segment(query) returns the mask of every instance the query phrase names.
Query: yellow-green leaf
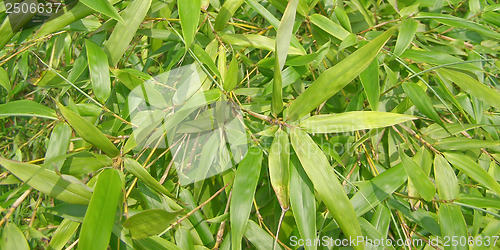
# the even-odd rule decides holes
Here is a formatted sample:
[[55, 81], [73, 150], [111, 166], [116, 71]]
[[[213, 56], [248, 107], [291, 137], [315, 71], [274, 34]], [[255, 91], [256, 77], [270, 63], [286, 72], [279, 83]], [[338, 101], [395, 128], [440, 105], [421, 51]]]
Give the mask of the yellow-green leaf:
[[57, 101], [57, 105], [61, 112], [64, 117], [77, 133], [85, 140], [106, 153], [109, 157], [114, 157], [120, 153], [120, 152], [106, 137], [103, 133], [87, 120], [81, 117], [81, 116], [70, 110], [58, 102]]
[[289, 207], [289, 185], [290, 171], [289, 173], [290, 165], [290, 148], [289, 141], [287, 133], [280, 129], [277, 129], [276, 133], [270, 149], [268, 158], [269, 162], [269, 174], [272, 186], [275, 192], [282, 209], [287, 210]]
[[184, 42], [186, 46], [186, 51], [188, 50], [192, 42], [193, 42], [196, 31], [198, 24], [200, 14], [201, 6], [201, 0], [178, 0], [177, 2], [180, 20], [182, 31]]
[[356, 51], [334, 66], [325, 71], [295, 100], [291, 104], [285, 111], [286, 119], [292, 121], [299, 119], [310, 112], [343, 88], [358, 76], [368, 66], [395, 31], [395, 28], [391, 28], [367, 44]]
[[[358, 236], [362, 236], [361, 229], [354, 209], [337, 177], [324, 154], [314, 141], [304, 131], [297, 129], [293, 129], [291, 133], [291, 143], [305, 171], [311, 180], [319, 197], [325, 204], [331, 214], [343, 232], [347, 237], [357, 238]], [[353, 247], [356, 249], [365, 249], [361, 244]]]

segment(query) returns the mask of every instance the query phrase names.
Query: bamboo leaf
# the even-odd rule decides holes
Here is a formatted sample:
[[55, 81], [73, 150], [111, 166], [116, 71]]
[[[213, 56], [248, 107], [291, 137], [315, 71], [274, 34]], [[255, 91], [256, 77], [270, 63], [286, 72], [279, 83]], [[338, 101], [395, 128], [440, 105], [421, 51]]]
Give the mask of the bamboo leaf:
[[338, 114], [318, 115], [308, 118], [301, 122], [299, 126], [309, 132], [314, 133], [337, 133], [348, 132], [366, 129], [372, 129], [386, 127], [416, 119], [416, 117], [408, 115], [387, 112], [367, 111], [354, 111]]
[[54, 127], [49, 140], [49, 144], [46, 153], [44, 162], [45, 164], [49, 163], [48, 169], [53, 170], [55, 166], [55, 168], [60, 170], [63, 163], [65, 159], [56, 160], [55, 158], [63, 155], [67, 152], [69, 145], [71, 137], [71, 127], [66, 123], [60, 123]]
[[291, 104], [285, 111], [286, 119], [292, 121], [299, 119], [311, 111], [339, 91], [357, 77], [371, 62], [376, 56], [382, 47], [394, 33], [395, 29], [391, 28], [337, 64], [325, 71], [295, 100]]
[[233, 193], [238, 195], [233, 196], [230, 202], [230, 208], [231, 240], [233, 249], [241, 249], [241, 240], [246, 228], [251, 209], [255, 191], [259, 177], [262, 160], [262, 150], [253, 146], [248, 151], [244, 159], [240, 162], [236, 172], [233, 187]]
[[57, 116], [54, 110], [45, 106], [30, 100], [17, 100], [19, 101], [14, 101], [3, 104], [0, 104], [0, 117], [16, 116], [37, 117], [48, 119], [57, 120]]
[[96, 97], [103, 103], [105, 103], [109, 96], [111, 91], [111, 85], [109, 73], [108, 59], [106, 55], [102, 49], [97, 45], [89, 40], [85, 41], [86, 46], [87, 56], [93, 90]]
[[378, 60], [374, 59], [370, 64], [359, 76], [372, 111], [378, 111], [379, 101], [380, 90], [379, 79], [379, 65]]
[[57, 101], [57, 105], [61, 112], [64, 117], [77, 133], [85, 140], [92, 144], [106, 153], [109, 157], [114, 157], [120, 153], [118, 149], [104, 136], [104, 134], [88, 121], [79, 115], [72, 111], [67, 108], [58, 102]]
[[426, 93], [421, 87], [416, 84], [409, 82], [403, 82], [403, 88], [405, 92], [410, 99], [420, 112], [421, 112], [426, 116], [432, 119], [437, 123], [444, 127], [444, 123], [441, 120], [438, 114], [432, 105], [430, 98], [428, 97]]
[[275, 192], [279, 202], [283, 210], [288, 210], [289, 206], [289, 194], [290, 162], [290, 148], [288, 136], [283, 130], [279, 129], [276, 132], [276, 133], [270, 149], [268, 158], [269, 160], [269, 174], [272, 186]]
[[1, 165], [17, 177], [39, 191], [62, 201], [73, 204], [81, 204], [85, 205], [89, 203], [92, 194], [92, 190], [76, 179], [68, 180], [52, 171], [43, 168], [36, 165], [14, 161], [3, 158], [0, 157], [0, 165]]
[[498, 90], [490, 88], [486, 86], [470, 76], [464, 73], [455, 70], [445, 69], [440, 69], [436, 71], [441, 74], [446, 78], [452, 81], [456, 84], [462, 89], [485, 103], [494, 107], [500, 110], [500, 102], [497, 101], [500, 100], [500, 94]]
[[156, 191], [170, 197], [174, 197], [170, 192], [155, 179], [141, 166], [138, 162], [133, 159], [129, 158], [125, 158], [124, 161], [124, 165], [126, 170], [134, 175]]
[[494, 192], [498, 195], [500, 195], [500, 184], [485, 170], [474, 161], [467, 156], [453, 153], [444, 153], [445, 158], [455, 167], [467, 175], [472, 179], [476, 181], [480, 184], [488, 188]]
[[229, 67], [225, 75], [223, 86], [226, 91], [230, 91], [234, 89], [237, 86], [238, 82], [238, 62], [236, 58], [233, 58], [230, 63]]
[[53, 235], [50, 241], [48, 248], [48, 250], [59, 250], [63, 248], [70, 239], [76, 232], [80, 224], [80, 223], [67, 219], [63, 219], [63, 220], [59, 225]]
[[96, 11], [114, 19], [120, 22], [124, 23], [124, 21], [120, 15], [119, 15], [117, 10], [115, 9], [111, 3], [106, 0], [81, 0], [80, 2], [87, 6], [88, 7]]
[[344, 40], [347, 36], [351, 34], [350, 32], [346, 30], [340, 25], [336, 23], [335, 23], [326, 17], [318, 14], [314, 14], [310, 16], [310, 19], [312, 23], [331, 35], [341, 40]]
[[436, 193], [436, 189], [433, 184], [428, 177], [424, 172], [421, 167], [420, 167], [408, 156], [402, 151], [400, 151], [400, 157], [401, 155], [403, 165], [409, 178], [415, 186], [418, 192], [424, 200], [428, 201], [432, 201]]
[[[266, 50], [270, 51], [275, 52], [275, 40], [264, 36], [252, 34], [226, 34], [220, 38], [225, 42], [234, 45], [254, 48]], [[294, 47], [289, 46], [288, 55], [303, 55], [304, 53], [300, 50]]]
[[419, 19], [432, 19], [437, 21], [441, 23], [449, 25], [453, 27], [459, 27], [467, 29], [478, 32], [486, 36], [496, 39], [500, 39], [500, 34], [494, 31], [474, 22], [458, 17], [444, 14], [436, 13], [421, 12], [414, 18]]
[[231, 18], [239, 7], [243, 4], [244, 0], [227, 0], [229, 1], [225, 1], [222, 7], [219, 12], [215, 21], [215, 25], [214, 27], [216, 31], [219, 31], [223, 29], [225, 25]]
[[397, 56], [400, 56], [408, 47], [411, 43], [416, 33], [418, 25], [418, 22], [411, 18], [407, 18], [409, 19], [404, 20], [401, 25], [399, 30], [399, 34], [396, 43], [395, 48], [393, 53]]
[[388, 169], [367, 182], [361, 185], [359, 191], [351, 198], [351, 202], [356, 212], [356, 216], [361, 216], [367, 212], [374, 208], [392, 194], [406, 182], [408, 177], [406, 173], [402, 164], [399, 164], [395, 166]]
[[[438, 212], [439, 222], [443, 239], [447, 238], [452, 239], [459, 239], [463, 238], [467, 239], [468, 234], [467, 232], [466, 223], [462, 214], [459, 206], [451, 204], [442, 204], [439, 208]], [[467, 244], [460, 244], [460, 242], [456, 243], [452, 242], [452, 243], [445, 247], [444, 249], [469, 249]]]
[[78, 249], [107, 249], [115, 219], [115, 215], [120, 198], [123, 184], [117, 170], [113, 169], [107, 169], [99, 174], [90, 202], [83, 221], [79, 237]]
[[4, 68], [0, 67], [0, 86], [4, 87], [7, 92], [11, 92], [10, 91], [12, 87], [10, 80], [7, 73]]
[[440, 155], [436, 155], [434, 161], [434, 173], [437, 189], [438, 194], [440, 199], [448, 200], [452, 200], [457, 198], [460, 190], [457, 178], [452, 168], [446, 160]]
[[[257, 249], [262, 250], [266, 250], [273, 249], [274, 241], [274, 240], [271, 235], [270, 235], [260, 227], [254, 221], [250, 220], [249, 219], [245, 232], [245, 236], [256, 248]], [[282, 249], [280, 245], [275, 245], [275, 249]]]
[[[310, 137], [304, 132], [294, 128], [291, 133], [291, 143], [305, 171], [311, 180], [319, 197], [325, 204], [331, 214], [343, 232], [348, 237], [355, 238], [362, 235], [360, 226], [357, 220], [355, 211], [336, 175], [330, 165], [326, 157]], [[353, 246], [356, 249], [363, 249], [363, 245]]]
[[110, 64], [116, 66], [116, 65], [122, 56], [127, 50], [140, 25], [143, 21], [150, 7], [152, 0], [138, 0], [130, 3], [121, 14], [123, 19], [123, 23], [117, 23], [114, 29], [109, 38], [104, 45], [104, 50], [108, 53], [109, 57]]
[[22, 232], [16, 225], [12, 223], [8, 223], [4, 228], [3, 227], [0, 247], [3, 249], [27, 250], [31, 249], [30, 248], [26, 239]]
[[139, 212], [128, 218], [122, 225], [129, 230], [131, 234], [133, 239], [140, 239], [147, 238], [151, 236], [159, 234], [169, 227], [172, 223], [176, 221], [176, 217], [181, 212], [169, 212], [162, 209], [150, 209]]
[[184, 42], [186, 46], [186, 52], [190, 47], [192, 42], [193, 42], [196, 31], [197, 30], [200, 13], [201, 5], [201, 0], [179, 0], [177, 2], [180, 20], [182, 31]]
[[445, 138], [438, 141], [434, 144], [436, 148], [447, 150], [467, 150], [471, 149], [490, 148], [500, 146], [500, 140], [484, 140], [472, 139], [460, 137], [451, 137], [449, 138]]
[[[290, 180], [289, 190], [290, 196], [290, 203], [297, 226], [298, 229], [303, 239], [312, 239], [316, 238], [316, 202], [314, 196], [314, 189], [313, 184], [309, 178], [308, 178], [295, 154], [291, 155]], [[305, 245], [305, 249], [315, 249], [317, 247]]]

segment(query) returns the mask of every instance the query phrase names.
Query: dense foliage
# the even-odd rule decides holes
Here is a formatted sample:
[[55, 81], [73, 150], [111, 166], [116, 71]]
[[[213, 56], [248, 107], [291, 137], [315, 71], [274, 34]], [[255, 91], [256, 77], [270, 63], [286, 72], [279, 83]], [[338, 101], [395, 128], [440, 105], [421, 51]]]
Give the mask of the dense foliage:
[[[0, 2], [0, 166], [1, 249], [57, 249], [77, 247], [81, 249], [295, 249], [327, 249], [341, 245], [356, 249], [491, 249], [500, 247], [500, 163], [500, 106], [499, 77], [500, 4], [493, 0], [425, 0], [413, 1], [345, 0], [84, 0], [64, 1], [58, 13], [48, 11], [49, 2], [44, 1], [22, 14], [8, 14], [19, 1]], [[26, 0], [21, 5], [29, 6], [38, 1]]]

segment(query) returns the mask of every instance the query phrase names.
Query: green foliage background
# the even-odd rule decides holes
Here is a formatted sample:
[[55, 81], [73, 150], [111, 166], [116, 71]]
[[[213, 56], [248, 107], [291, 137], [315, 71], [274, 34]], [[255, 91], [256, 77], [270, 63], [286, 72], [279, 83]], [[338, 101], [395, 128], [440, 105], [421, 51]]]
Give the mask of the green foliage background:
[[[410, 242], [409, 246], [349, 246], [355, 249], [407, 248], [416, 249], [497, 249], [500, 245], [500, 201], [499, 74], [500, 4], [492, 0], [450, 1], [304, 0], [109, 0], [80, 0], [66, 3], [58, 14], [7, 16], [5, 1], [0, 4], [0, 166], [1, 249], [59, 249], [76, 246], [80, 249], [297, 249], [297, 239], [346, 239], [359, 237]], [[154, 126], [147, 130], [156, 146], [142, 147], [133, 131], [140, 126], [132, 122], [128, 97], [135, 86], [157, 94], [146, 102], [154, 106], [173, 101], [159, 93], [156, 85], [147, 83], [153, 77], [185, 65], [195, 65], [203, 74], [197, 95], [205, 97], [200, 101], [191, 97], [192, 108], [184, 117], [179, 110], [162, 110], [175, 115], [164, 118], [178, 130], [182, 121], [198, 116], [198, 108], [216, 109], [210, 104], [221, 101], [233, 104], [242, 114], [237, 116], [244, 124], [249, 150], [241, 161], [232, 153], [230, 169], [201, 181], [182, 186], [175, 168], [171, 167], [176, 154], [167, 147], [157, 147], [166, 137]], [[224, 140], [220, 138], [218, 145], [197, 145], [203, 148], [225, 148]], [[42, 25], [30, 22], [32, 16], [48, 18]], [[207, 158], [211, 153], [203, 152], [183, 160]], [[324, 246], [305, 245], [304, 249], [328, 249]], [[192, 128], [185, 134], [196, 134], [204, 131]], [[180, 140], [181, 147], [189, 145], [188, 141]]]

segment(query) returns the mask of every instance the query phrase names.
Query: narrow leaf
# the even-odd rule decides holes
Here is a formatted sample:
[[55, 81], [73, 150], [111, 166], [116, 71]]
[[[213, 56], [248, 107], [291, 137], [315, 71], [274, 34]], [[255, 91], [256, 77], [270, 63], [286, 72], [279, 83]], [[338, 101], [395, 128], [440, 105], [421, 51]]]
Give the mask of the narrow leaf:
[[178, 0], [177, 2], [180, 20], [182, 31], [184, 42], [186, 46], [186, 52], [190, 46], [194, 39], [194, 38], [198, 24], [200, 14], [201, 6], [201, 0]]
[[416, 117], [408, 115], [387, 112], [367, 111], [354, 111], [338, 114], [318, 115], [308, 118], [301, 122], [299, 126], [309, 132], [314, 133], [338, 133], [355, 131], [359, 130], [380, 128], [390, 126], [412, 120], [417, 119]]
[[106, 55], [102, 49], [97, 45], [89, 40], [85, 40], [88, 61], [88, 65], [90, 70], [90, 74], [93, 90], [96, 97], [103, 103], [105, 103], [109, 96], [111, 91], [111, 85], [108, 66], [108, 59]]
[[374, 59], [366, 69], [359, 76], [372, 111], [377, 111], [379, 104], [380, 89], [379, 80], [379, 65], [378, 60]]
[[111, 3], [106, 0], [80, 0], [81, 3], [94, 10], [118, 21], [124, 23], [124, 21], [120, 15], [119, 15], [117, 10], [115, 9]]
[[423, 199], [427, 201], [431, 201], [434, 197], [436, 193], [436, 189], [433, 184], [428, 177], [424, 172], [421, 167], [420, 167], [408, 156], [402, 151], [400, 151], [400, 157], [401, 155], [403, 165], [409, 178], [412, 182]]
[[113, 157], [120, 153], [118, 149], [105, 137], [103, 133], [87, 120], [83, 118], [79, 115], [70, 110], [58, 102], [57, 105], [61, 112], [64, 117], [73, 128], [82, 138], [95, 146], [105, 152], [108, 156]]
[[94, 191], [84, 218], [79, 236], [78, 249], [107, 249], [111, 234], [115, 218], [115, 214], [117, 210], [121, 194], [123, 184], [121, 179], [117, 170], [113, 169], [106, 169], [98, 176]]
[[438, 114], [432, 105], [431, 101], [426, 93], [421, 87], [414, 83], [410, 82], [403, 82], [403, 88], [405, 92], [410, 99], [420, 112], [421, 112], [426, 116], [432, 119], [437, 123], [444, 127], [444, 123], [441, 120]]
[[39, 117], [48, 119], [57, 120], [57, 116], [54, 110], [45, 106], [30, 100], [18, 100], [2, 104], [0, 104], [0, 117], [15, 116]]
[[289, 141], [287, 133], [280, 129], [277, 129], [276, 133], [269, 152], [269, 165], [269, 173], [272, 186], [275, 192], [282, 209], [288, 210], [289, 206], [289, 181], [290, 175], [289, 171], [290, 167], [290, 148]]
[[133, 159], [129, 158], [125, 158], [124, 161], [124, 165], [126, 170], [134, 175], [156, 191], [170, 197], [174, 197], [171, 193], [154, 178], [148, 173], [144, 167], [136, 161]]
[[230, 19], [239, 7], [243, 4], [244, 0], [228, 0], [226, 1], [225, 1], [222, 7], [219, 12], [215, 21], [215, 25], [214, 27], [216, 31], [219, 31], [223, 29], [225, 25]]
[[399, 30], [399, 34], [396, 43], [395, 48], [393, 53], [398, 56], [400, 56], [408, 47], [411, 43], [414, 37], [417, 30], [418, 24], [418, 22], [411, 18], [407, 18], [409, 19], [404, 20], [401, 25]]
[[63, 163], [64, 159], [55, 160], [56, 157], [66, 154], [68, 149], [71, 137], [71, 127], [66, 123], [61, 123], [56, 125], [52, 131], [49, 141], [49, 144], [45, 156], [44, 164], [49, 163], [48, 169], [53, 170], [55, 166], [55, 168], [60, 170]]
[[469, 158], [469, 157], [464, 155], [452, 153], [444, 153], [445, 158], [455, 167], [463, 172], [467, 175], [472, 179], [476, 181], [480, 184], [490, 189], [498, 195], [500, 195], [500, 184], [485, 170], [477, 163]]
[[151, 236], [159, 234], [169, 227], [176, 220], [176, 216], [180, 213], [178, 212], [169, 212], [162, 209], [150, 209], [139, 212], [130, 217], [124, 222], [123, 226], [129, 230], [131, 234], [133, 239], [138, 239], [147, 238]]
[[[304, 131], [297, 129], [293, 129], [291, 135], [291, 143], [305, 171], [311, 180], [319, 197], [325, 204], [331, 214], [345, 235], [349, 237], [355, 238], [362, 235], [360, 226], [357, 220], [355, 211], [336, 175], [333, 170], [324, 154], [316, 144]], [[363, 246], [354, 246], [355, 249], [363, 249]]]
[[2, 232], [2, 236], [0, 244], [0, 248], [4, 249], [23, 250], [29, 250], [30, 248], [26, 239], [24, 235], [20, 229], [14, 224], [13, 223], [9, 223], [3, 228]]
[[468, 236], [466, 224], [460, 206], [451, 204], [442, 204], [439, 208], [438, 212], [439, 222], [441, 230], [441, 237], [450, 239], [453, 241], [443, 249], [469, 249], [468, 244], [460, 244], [460, 242], [455, 243], [452, 239], [457, 239], [460, 241], [461, 238], [469, 239], [466, 237]]
[[104, 49], [108, 54], [111, 65], [116, 66], [116, 65], [122, 56], [127, 50], [140, 25], [143, 21], [150, 7], [152, 0], [137, 0], [130, 3], [121, 14], [123, 18], [124, 22], [122, 23], [117, 23], [114, 29], [109, 38], [105, 43], [105, 47]]
[[3, 158], [0, 157], [0, 164], [21, 180], [41, 192], [62, 201], [73, 204], [88, 204], [92, 193], [91, 189], [84, 184], [76, 180], [67, 180], [54, 172], [40, 167], [36, 165], [14, 161]]
[[453, 169], [445, 159], [441, 155], [436, 155], [434, 161], [434, 173], [437, 190], [440, 199], [449, 200], [456, 199], [460, 191], [458, 181]]
[[293, 121], [298, 119], [309, 113], [315, 108], [339, 91], [357, 77], [361, 72], [365, 70], [376, 56], [380, 50], [394, 33], [395, 29], [391, 28], [334, 66], [325, 71], [295, 100], [290, 105], [285, 112], [287, 120]]
[[233, 187], [233, 194], [235, 194], [230, 201], [230, 212], [231, 234], [232, 249], [241, 249], [241, 242], [251, 210], [254, 195], [259, 177], [262, 160], [262, 150], [253, 146], [248, 151], [244, 159], [240, 162], [236, 172]]

